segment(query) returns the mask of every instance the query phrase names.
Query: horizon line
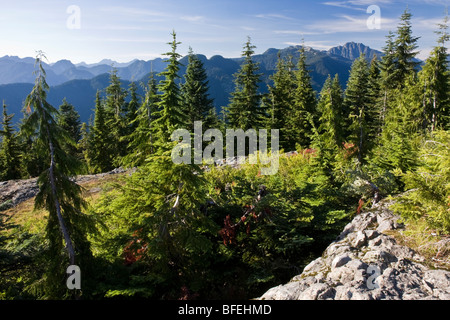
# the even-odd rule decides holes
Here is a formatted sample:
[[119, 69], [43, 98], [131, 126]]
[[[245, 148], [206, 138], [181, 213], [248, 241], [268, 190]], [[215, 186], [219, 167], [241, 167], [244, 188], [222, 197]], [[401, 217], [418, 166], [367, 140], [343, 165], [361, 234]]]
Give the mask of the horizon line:
[[[101, 62], [105, 60], [109, 60], [113, 63], [122, 64], [129, 64], [135, 61], [142, 61], [146, 62], [151, 61], [158, 59], [165, 59], [164, 54], [154, 55], [154, 57], [150, 59], [133, 58], [133, 59], [127, 61], [123, 60], [120, 61], [113, 58], [103, 58], [99, 61], [95, 62], [88, 62], [84, 61], [76, 62], [70, 59], [66, 58], [61, 59], [54, 61], [47, 61], [44, 63], [51, 65], [61, 61], [65, 60], [70, 62], [76, 66], [85, 65], [89, 66], [94, 65], [106, 64]], [[362, 44], [370, 49], [382, 52], [383, 51], [377, 48], [373, 48], [361, 42], [348, 41], [343, 44], [332, 46], [328, 49], [322, 49], [312, 46], [304, 45], [300, 44], [291, 44], [286, 47], [282, 48], [278, 48], [270, 47], [260, 53], [256, 53], [253, 55], [262, 55], [271, 49], [280, 50], [286, 49], [292, 47], [300, 47], [304, 46], [320, 52], [328, 52], [330, 49], [344, 46], [349, 43]], [[242, 58], [241, 56], [237, 57], [228, 57], [220, 54], [216, 54], [208, 55], [198, 52], [194, 52], [195, 55], [203, 55], [209, 60], [213, 57], [218, 56], [222, 57], [226, 59], [238, 59]], [[14, 58], [25, 59], [29, 58], [36, 59], [31, 56], [23, 56], [6, 54], [0, 58], [10, 57]], [[182, 56], [182, 58], [188, 56], [188, 54]]]

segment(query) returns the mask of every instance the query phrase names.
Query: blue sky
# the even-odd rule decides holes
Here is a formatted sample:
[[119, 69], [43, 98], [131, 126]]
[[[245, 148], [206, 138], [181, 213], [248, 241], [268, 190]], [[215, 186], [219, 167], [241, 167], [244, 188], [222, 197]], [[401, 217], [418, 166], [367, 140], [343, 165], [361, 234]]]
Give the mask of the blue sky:
[[[400, 16], [407, 5], [413, 14], [413, 33], [421, 37], [419, 44], [421, 51], [419, 57], [425, 59], [436, 41], [436, 24], [442, 21], [446, 6], [450, 6], [450, 0], [406, 0], [402, 1], [380, 0], [307, 1], [301, 0], [278, 0], [274, 1], [252, 0], [137, 0], [133, 1], [97, 0], [84, 1], [70, 0], [22, 0], [16, 1], [0, 0], [0, 56], [11, 55], [22, 57], [34, 57], [36, 49], [44, 51], [49, 61], [54, 62], [61, 59], [68, 59], [75, 63], [84, 62], [93, 63], [105, 58], [126, 62], [136, 58], [146, 60], [152, 59], [169, 50], [167, 42], [171, 40], [170, 32], [174, 29], [180, 42], [179, 52], [185, 55], [190, 45], [196, 53], [202, 53], [209, 57], [219, 54], [228, 57], [239, 57], [248, 35], [257, 47], [256, 52], [261, 53], [270, 48], [281, 48], [302, 43], [302, 37], [307, 46], [323, 50], [352, 41], [361, 42], [376, 49], [382, 49], [389, 30], [395, 30]], [[372, 4], [380, 7], [380, 29], [368, 29], [366, 22], [372, 16], [366, 10]], [[73, 11], [68, 10], [73, 4], [79, 8], [79, 20]], [[67, 27], [68, 20], [78, 27], [74, 29]]]

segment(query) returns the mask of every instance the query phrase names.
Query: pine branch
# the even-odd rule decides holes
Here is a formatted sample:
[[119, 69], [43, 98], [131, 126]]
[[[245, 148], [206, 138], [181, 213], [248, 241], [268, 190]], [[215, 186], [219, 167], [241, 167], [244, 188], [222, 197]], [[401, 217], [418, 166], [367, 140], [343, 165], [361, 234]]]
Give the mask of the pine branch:
[[[57, 195], [55, 177], [54, 171], [55, 171], [54, 146], [50, 135], [50, 131], [48, 125], [46, 125], [46, 133], [47, 131], [51, 160], [49, 169], [49, 175], [53, 198], [55, 202], [55, 207], [60, 227], [63, 234], [68, 252], [71, 265], [75, 265], [75, 254], [70, 236], [67, 229], [65, 225], [64, 219], [62, 216], [60, 203]], [[42, 101], [40, 105], [42, 106]], [[45, 120], [45, 114], [44, 117]], [[47, 123], [47, 121], [44, 122]]]

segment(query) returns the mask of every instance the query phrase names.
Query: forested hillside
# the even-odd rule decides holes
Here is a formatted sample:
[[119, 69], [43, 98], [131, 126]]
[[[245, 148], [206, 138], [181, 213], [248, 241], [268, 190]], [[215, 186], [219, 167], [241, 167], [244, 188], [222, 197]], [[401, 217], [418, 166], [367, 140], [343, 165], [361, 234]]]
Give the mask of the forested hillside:
[[[81, 122], [75, 107], [65, 99], [59, 107], [49, 104], [44, 52], [36, 56], [35, 81], [23, 98], [24, 106], [18, 130], [14, 128], [7, 104], [3, 104], [0, 153], [0, 181], [37, 177], [38, 190], [31, 206], [16, 210], [9, 199], [0, 203], [0, 299], [247, 299], [259, 296], [269, 288], [288, 281], [321, 253], [336, 237], [353, 216], [385, 197], [410, 190], [393, 208], [407, 223], [419, 223], [438, 236], [450, 234], [450, 126], [450, 76], [447, 47], [450, 39], [447, 16], [437, 28], [437, 42], [428, 59], [420, 66], [416, 58], [418, 38], [412, 33], [411, 13], [406, 9], [395, 32], [387, 35], [382, 57], [369, 59], [363, 54], [354, 61], [344, 87], [338, 74], [329, 74], [319, 93], [312, 81], [305, 47], [299, 46], [295, 63], [292, 55], [278, 55], [274, 74], [265, 80], [250, 37], [243, 46], [241, 61], [234, 75], [229, 102], [218, 114], [213, 101], [203, 59], [192, 51], [184, 60], [186, 71], [182, 73], [181, 57], [177, 50], [180, 43], [174, 30], [171, 35], [163, 71], [150, 74], [140, 99], [136, 83], [123, 86], [116, 68], [109, 75], [109, 82], [104, 94], [96, 93], [93, 116], [89, 122]], [[172, 151], [179, 140], [171, 134], [182, 127], [193, 133], [196, 121], [202, 121], [202, 134], [213, 128], [224, 134], [229, 129], [279, 130], [280, 163], [274, 175], [263, 175], [264, 163], [229, 165], [174, 163]], [[74, 180], [75, 176], [107, 172], [119, 167], [126, 169], [126, 173], [85, 188]], [[81, 289], [70, 290], [66, 284], [68, 265], [78, 265], [81, 271]], [[202, 149], [218, 141], [205, 140], [199, 142]], [[279, 151], [271, 144], [273, 156]]]

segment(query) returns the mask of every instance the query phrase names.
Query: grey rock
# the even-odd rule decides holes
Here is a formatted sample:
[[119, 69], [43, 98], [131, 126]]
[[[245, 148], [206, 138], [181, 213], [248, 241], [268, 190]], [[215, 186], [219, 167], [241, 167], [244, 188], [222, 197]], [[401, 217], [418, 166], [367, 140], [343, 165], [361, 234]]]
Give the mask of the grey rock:
[[298, 295], [297, 300], [325, 300], [325, 299], [334, 297], [335, 293], [335, 291], [326, 284], [322, 283], [318, 283], [309, 287]]
[[[0, 182], [0, 205], [8, 201], [12, 202], [12, 206], [16, 206], [22, 202], [27, 200], [36, 196], [39, 190], [36, 177], [31, 179], [15, 180], [4, 181]], [[104, 177], [107, 175], [111, 175], [118, 174], [126, 172], [123, 168], [117, 168], [107, 173], [103, 173], [99, 174], [91, 175], [78, 176], [72, 179], [79, 184], [99, 179]], [[136, 168], [133, 168], [126, 171], [131, 173], [136, 171]]]
[[382, 232], [404, 227], [398, 223], [398, 219], [388, 208], [392, 201], [380, 201], [370, 211], [356, 216], [353, 221], [346, 225], [339, 237], [325, 249], [321, 257], [314, 260], [306, 266], [301, 274], [294, 277], [287, 284], [278, 286], [267, 291], [259, 299], [344, 300], [427, 300], [450, 299], [450, 272], [445, 270], [432, 270], [423, 264], [425, 259], [410, 248], [397, 244], [396, 239]]
[[333, 260], [331, 264], [331, 267], [334, 268], [338, 268], [344, 265], [349, 261], [352, 259], [347, 255], [339, 255], [341, 256], [336, 256]]
[[381, 234], [379, 233], [375, 230], [364, 230], [364, 234], [365, 234], [367, 240], [371, 240], [379, 236]]
[[355, 238], [353, 242], [353, 247], [358, 248], [363, 247], [361, 246], [365, 245], [367, 239], [366, 236], [365, 232], [361, 231], [358, 231]]

